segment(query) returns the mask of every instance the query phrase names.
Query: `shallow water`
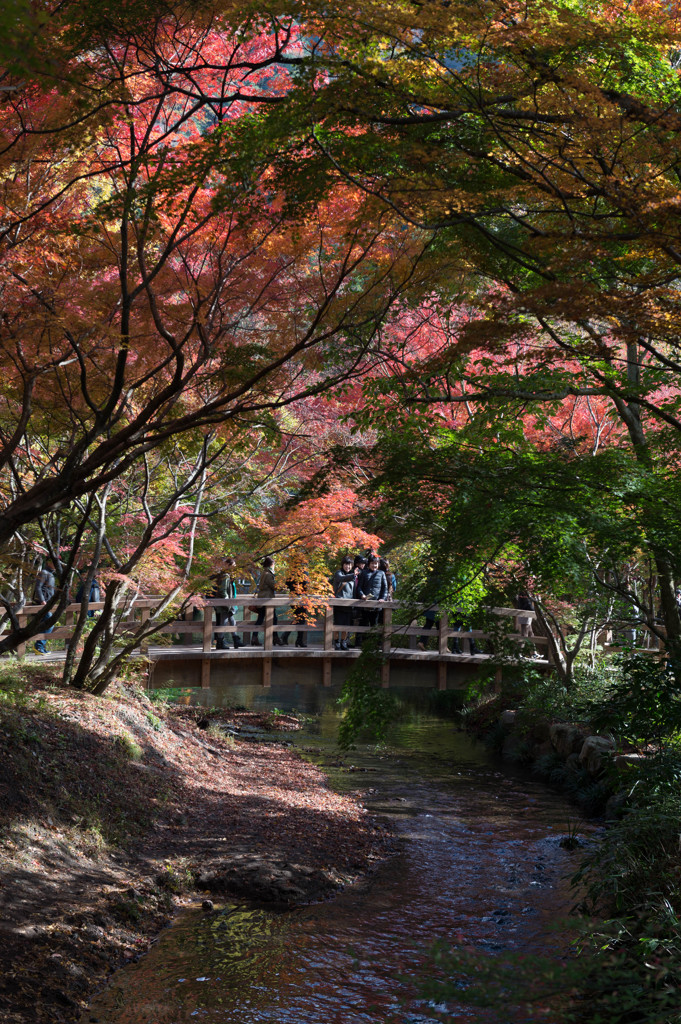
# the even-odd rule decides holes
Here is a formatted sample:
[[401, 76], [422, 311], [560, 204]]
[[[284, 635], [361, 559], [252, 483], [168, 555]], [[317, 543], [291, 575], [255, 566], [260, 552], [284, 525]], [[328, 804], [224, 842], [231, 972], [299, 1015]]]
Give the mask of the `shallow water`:
[[340, 759], [333, 744], [338, 719], [329, 706], [294, 742], [326, 767], [339, 790], [358, 792], [368, 810], [389, 817], [399, 837], [398, 853], [373, 874], [368, 885], [339, 894], [333, 901], [281, 914], [229, 903], [210, 916], [194, 910], [183, 915], [143, 959], [119, 972], [86, 1017], [107, 1024], [178, 1024], [198, 1020], [218, 1024], [353, 1024], [499, 1021], [528, 1019], [507, 1007], [499, 1013], [430, 1003], [419, 995], [418, 982], [434, 973], [429, 951], [436, 939], [473, 948], [485, 956], [510, 951], [559, 955], [566, 945], [563, 929], [553, 927], [569, 911], [570, 897], [565, 876], [576, 868], [575, 856], [558, 846], [572, 813], [569, 806], [526, 773], [505, 771], [489, 760], [483, 748], [456, 731], [452, 723], [418, 713], [394, 727], [387, 748], [377, 751], [364, 746]]

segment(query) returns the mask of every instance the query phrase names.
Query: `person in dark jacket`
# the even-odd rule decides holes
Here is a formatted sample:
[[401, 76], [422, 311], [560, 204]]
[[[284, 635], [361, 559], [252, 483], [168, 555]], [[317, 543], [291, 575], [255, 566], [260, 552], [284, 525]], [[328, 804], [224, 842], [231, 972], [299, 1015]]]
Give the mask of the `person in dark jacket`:
[[[345, 555], [341, 563], [341, 566], [334, 574], [330, 581], [335, 598], [351, 601], [355, 595], [355, 585], [359, 572], [359, 568], [353, 568], [353, 562], [350, 555]], [[352, 606], [346, 607], [334, 607], [334, 624], [338, 626], [352, 626], [353, 614]], [[338, 650], [348, 650], [348, 631], [344, 630], [338, 634], [333, 646]]]
[[[379, 569], [377, 556], [372, 556], [369, 560], [366, 569], [360, 574], [357, 588], [360, 599], [364, 601], [385, 601], [388, 593], [388, 583], [384, 572]], [[362, 616], [361, 625], [372, 627], [376, 625], [378, 614], [378, 609], [362, 609]]]
[[516, 595], [515, 606], [521, 613], [516, 618], [517, 623], [522, 637], [533, 637], [532, 624], [533, 615], [526, 613], [535, 611], [532, 599], [525, 593], [520, 593]]
[[[44, 565], [43, 565], [37, 574], [33, 598], [34, 603], [44, 605], [55, 595], [55, 577], [53, 572]], [[38, 653], [46, 654], [48, 650], [46, 640], [40, 639], [35, 642], [35, 648]], [[51, 633], [54, 627], [52, 623], [52, 616], [46, 617], [46, 628], [42, 631], [45, 633]]]
[[[89, 592], [88, 603], [101, 601], [101, 591], [99, 581], [95, 575], [91, 582]], [[75, 596], [75, 601], [79, 603], [83, 601], [87, 576], [87, 572], [84, 579], [82, 575]], [[87, 618], [93, 618], [95, 613], [90, 609], [87, 614]]]
[[[236, 597], [236, 581], [234, 577], [236, 566], [236, 561], [232, 556], [225, 558], [223, 570], [217, 575], [215, 586], [212, 592], [211, 597], [225, 599]], [[216, 625], [236, 626], [235, 614], [237, 610], [236, 606], [215, 607]], [[215, 633], [216, 650], [227, 650], [229, 646], [229, 633]], [[234, 648], [238, 649], [243, 646], [243, 641], [236, 633], [232, 633]]]

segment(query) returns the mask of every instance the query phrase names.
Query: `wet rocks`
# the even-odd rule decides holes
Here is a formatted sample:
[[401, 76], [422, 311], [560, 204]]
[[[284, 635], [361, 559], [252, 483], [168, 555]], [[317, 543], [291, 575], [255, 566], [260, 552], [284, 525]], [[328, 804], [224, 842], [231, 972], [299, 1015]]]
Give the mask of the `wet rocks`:
[[574, 725], [567, 723], [554, 723], [549, 727], [550, 739], [554, 750], [562, 757], [566, 759], [573, 753], [579, 754], [587, 737], [587, 733], [583, 730]]
[[604, 764], [604, 760], [607, 756], [611, 755], [615, 748], [615, 741], [610, 737], [596, 735], [587, 737], [584, 741], [579, 756], [580, 761], [591, 775], [598, 775]]
[[202, 872], [196, 878], [197, 886], [214, 893], [228, 893], [244, 897], [255, 903], [275, 904], [289, 906], [321, 899], [342, 888], [350, 879], [331, 869], [314, 868], [280, 858], [242, 854], [220, 864], [213, 870]]
[[606, 771], [606, 767], [614, 765], [621, 773], [630, 770], [632, 765], [641, 763], [644, 755], [628, 753], [616, 754], [616, 743], [611, 735], [592, 735], [587, 726], [568, 722], [550, 722], [542, 717], [529, 723], [509, 709], [500, 713], [497, 723], [497, 731], [501, 731], [503, 739], [497, 748], [504, 756], [520, 764], [534, 763], [536, 772], [552, 783], [566, 787], [588, 816], [605, 813], [611, 818], [621, 813], [620, 807], [613, 804], [608, 814], [605, 807], [613, 793], [613, 779]]

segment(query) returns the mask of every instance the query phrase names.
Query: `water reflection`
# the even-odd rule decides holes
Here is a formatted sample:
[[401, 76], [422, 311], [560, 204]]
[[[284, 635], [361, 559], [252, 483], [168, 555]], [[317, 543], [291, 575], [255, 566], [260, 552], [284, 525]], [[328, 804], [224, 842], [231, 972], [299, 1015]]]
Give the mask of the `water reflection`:
[[[226, 1024], [365, 1024], [393, 1021], [427, 1024], [443, 1020], [442, 1012], [418, 997], [417, 980], [434, 971], [427, 952], [437, 938], [492, 954], [507, 950], [544, 953], [563, 942], [550, 925], [568, 909], [568, 892], [563, 877], [573, 864], [559, 845], [570, 810], [531, 777], [508, 775], [489, 763], [482, 749], [454, 730], [452, 724], [420, 714], [395, 726], [387, 750], [359, 749], [341, 759], [334, 747], [337, 724], [335, 708], [327, 706], [297, 743], [303, 748], [313, 748], [339, 788], [357, 792], [366, 806], [391, 818], [401, 839], [399, 854], [380, 868], [367, 887], [343, 893], [333, 901], [283, 914], [231, 905], [210, 916], [188, 912], [141, 962], [120, 972], [90, 1013], [103, 1024], [176, 1024], [198, 1020]], [[463, 1023], [502, 1020], [486, 1011], [450, 1006], [444, 1018]], [[509, 1010], [502, 1021], [515, 1019]]]

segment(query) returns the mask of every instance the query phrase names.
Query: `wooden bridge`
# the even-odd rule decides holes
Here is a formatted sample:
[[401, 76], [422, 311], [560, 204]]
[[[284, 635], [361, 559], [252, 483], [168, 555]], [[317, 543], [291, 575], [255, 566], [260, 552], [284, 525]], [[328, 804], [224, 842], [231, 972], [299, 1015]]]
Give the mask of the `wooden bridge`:
[[[301, 604], [301, 598], [291, 594], [264, 601], [248, 594], [232, 598], [207, 600], [199, 607], [190, 607], [183, 618], [162, 624], [152, 636], [142, 637], [134, 653], [149, 660], [149, 686], [156, 688], [168, 685], [210, 687], [258, 682], [268, 688], [274, 679], [303, 675], [326, 686], [341, 682], [361, 652], [358, 647], [340, 651], [335, 645], [341, 633], [348, 631], [360, 641], [368, 633], [375, 634], [382, 655], [381, 686], [416, 684], [443, 689], [465, 687], [474, 671], [494, 658], [494, 637], [481, 630], [452, 627], [446, 612], [432, 606], [419, 608], [399, 602], [355, 601], [306, 596], [306, 603], [317, 610], [313, 622], [297, 623], [295, 613], [280, 617]], [[534, 613], [507, 608], [493, 608], [494, 616], [515, 620], [507, 639], [518, 643], [518, 662], [531, 658], [538, 668], [550, 666], [548, 640], [543, 636], [522, 637], [516, 621], [519, 615], [534, 617]], [[67, 647], [81, 604], [70, 604], [51, 633], [38, 634], [29, 644], [43, 638], [51, 648], [46, 655], [35, 653], [24, 645], [16, 653], [27, 658], [54, 661], [64, 660], [65, 652], [53, 646]], [[116, 633], [127, 640], [150, 629], [160, 598], [135, 599], [116, 625]], [[334, 624], [335, 607], [380, 611], [377, 626]], [[244, 643], [239, 649], [214, 649], [218, 634], [237, 635]], [[214, 613], [229, 607], [237, 607], [236, 626], [216, 625]], [[27, 606], [21, 611], [20, 624], [24, 624], [41, 606]], [[275, 634], [290, 633], [290, 643], [282, 647], [274, 643]], [[422, 623], [427, 610], [436, 617], [430, 630]], [[294, 646], [292, 639], [300, 633], [305, 639], [306, 647]], [[257, 610], [265, 608], [264, 623], [256, 627]], [[103, 602], [92, 602], [88, 607], [95, 615], [103, 606]], [[262, 647], [250, 642], [257, 629]], [[427, 638], [430, 649], [422, 650], [421, 638]], [[449, 650], [454, 639], [460, 651]], [[275, 610], [279, 619], [275, 627]]]

